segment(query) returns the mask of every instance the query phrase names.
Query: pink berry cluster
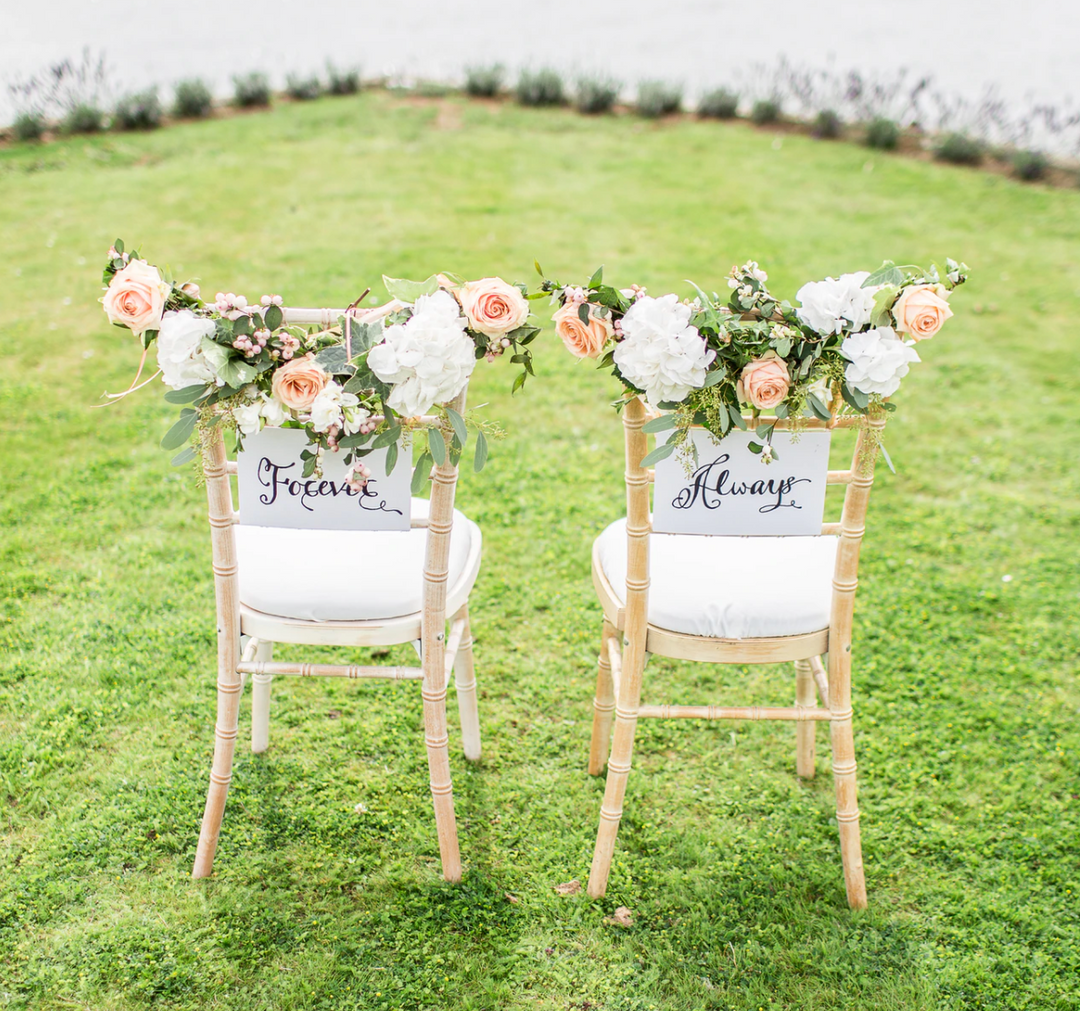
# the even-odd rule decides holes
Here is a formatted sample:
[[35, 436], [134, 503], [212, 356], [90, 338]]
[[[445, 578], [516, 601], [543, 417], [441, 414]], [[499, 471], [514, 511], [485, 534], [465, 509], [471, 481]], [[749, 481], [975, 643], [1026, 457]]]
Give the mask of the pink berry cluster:
[[265, 307], [273, 305], [281, 307], [283, 304], [283, 300], [281, 295], [263, 295], [260, 299], [260, 304]]
[[356, 461], [347, 471], [345, 477], [345, 482], [353, 491], [360, 492], [366, 488], [368, 479], [372, 476], [369, 468], [360, 461]]
[[565, 302], [570, 304], [579, 305], [584, 304], [588, 299], [588, 295], [582, 287], [576, 286], [567, 286], [564, 291]]
[[489, 342], [486, 349], [485, 358], [488, 362], [494, 361], [496, 357], [502, 354], [506, 349], [510, 347], [512, 342], [509, 338], [504, 337], [499, 339], [494, 339]]
[[300, 348], [300, 339], [288, 333], [281, 333], [278, 338], [280, 345], [280, 349], [271, 350], [271, 358], [275, 360], [279, 359], [287, 361], [293, 358], [295, 353]]
[[269, 329], [262, 328], [249, 335], [243, 335], [235, 339], [232, 345], [235, 349], [240, 350], [248, 358], [254, 357], [264, 349], [271, 336]]
[[215, 298], [214, 309], [222, 316], [231, 320], [235, 320], [241, 316], [250, 314], [246, 297], [232, 293], [217, 292]]

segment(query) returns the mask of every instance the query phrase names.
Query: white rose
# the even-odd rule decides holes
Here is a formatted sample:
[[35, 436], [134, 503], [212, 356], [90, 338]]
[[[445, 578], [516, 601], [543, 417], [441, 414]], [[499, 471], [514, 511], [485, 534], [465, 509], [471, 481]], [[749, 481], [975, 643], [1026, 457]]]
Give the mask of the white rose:
[[861, 288], [862, 284], [870, 274], [866, 271], [842, 275], [837, 279], [829, 277], [822, 281], [807, 283], [800, 288], [796, 296], [802, 305], [797, 310], [798, 319], [822, 335], [839, 333], [846, 328], [857, 330], [869, 323], [872, 315], [875, 294], [879, 287]]
[[465, 321], [453, 296], [442, 290], [417, 299], [413, 315], [406, 323], [388, 327], [384, 333], [384, 341], [369, 351], [367, 363], [377, 377], [393, 387], [387, 403], [402, 416], [413, 417], [427, 413], [435, 403], [444, 403], [452, 399], [464, 388], [475, 365], [475, 344], [465, 333]]
[[704, 386], [708, 366], [716, 357], [715, 351], [709, 349], [696, 328], [688, 324], [692, 310], [688, 305], [680, 304], [676, 295], [670, 294], [657, 298], [642, 296], [628, 309], [622, 320], [623, 340], [616, 345], [614, 359], [622, 376], [635, 387], [644, 390], [650, 403], [683, 401], [691, 390]]
[[195, 385], [202, 385], [215, 381], [215, 376], [203, 354], [200, 345], [202, 337], [212, 335], [216, 327], [213, 320], [197, 317], [189, 310], [166, 312], [162, 319], [157, 341], [157, 363], [162, 372], [163, 382], [175, 389], [180, 389]]
[[240, 432], [245, 436], [250, 436], [259, 432], [261, 425], [261, 401], [257, 400], [251, 403], [233, 409], [232, 416]]
[[890, 396], [898, 389], [902, 378], [908, 373], [910, 363], [921, 361], [916, 351], [901, 340], [891, 327], [880, 327], [846, 337], [841, 346], [841, 354], [851, 362], [846, 368], [845, 377], [849, 385], [863, 393]]
[[260, 410], [261, 416], [265, 419], [267, 427], [281, 427], [290, 417], [289, 412], [274, 398], [263, 393]]
[[345, 407], [355, 407], [359, 400], [353, 394], [344, 392], [343, 387], [330, 380], [315, 398], [310, 409], [310, 419], [315, 432], [327, 433], [333, 426], [342, 427], [342, 414]]

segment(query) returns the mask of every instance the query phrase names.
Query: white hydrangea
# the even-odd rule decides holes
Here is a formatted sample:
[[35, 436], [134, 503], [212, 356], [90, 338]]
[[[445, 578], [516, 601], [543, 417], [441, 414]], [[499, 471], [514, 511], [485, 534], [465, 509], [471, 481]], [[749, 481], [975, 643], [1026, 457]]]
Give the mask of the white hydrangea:
[[197, 317], [189, 310], [166, 312], [163, 317], [157, 339], [157, 363], [162, 372], [163, 382], [175, 389], [214, 382], [216, 378], [200, 347], [202, 338], [213, 334], [216, 325], [213, 320]]
[[689, 321], [692, 311], [691, 307], [680, 303], [675, 293], [657, 298], [642, 296], [628, 309], [622, 320], [624, 339], [615, 346], [614, 359], [622, 376], [635, 387], [644, 390], [650, 403], [683, 401], [691, 390], [704, 386], [708, 366], [716, 356]]
[[369, 352], [367, 362], [377, 377], [393, 387], [387, 403], [402, 416], [413, 417], [427, 413], [435, 403], [444, 403], [454, 398], [465, 386], [475, 366], [475, 344], [465, 333], [466, 322], [453, 295], [441, 290], [433, 294], [418, 298], [411, 318], [406, 323], [387, 327], [383, 341]]
[[902, 378], [908, 373], [910, 363], [921, 361], [914, 348], [904, 343], [891, 327], [880, 327], [848, 336], [841, 345], [841, 354], [849, 360], [845, 373], [846, 380], [851, 387], [864, 393], [890, 396], [898, 389]]
[[267, 427], [280, 427], [291, 418], [287, 409], [275, 398], [264, 392], [260, 394], [262, 401], [260, 411], [261, 417], [265, 419]]
[[857, 330], [871, 322], [875, 294], [879, 287], [861, 288], [862, 284], [870, 274], [864, 271], [842, 275], [837, 279], [829, 277], [822, 281], [807, 283], [800, 288], [796, 296], [802, 306], [797, 309], [797, 317], [804, 323], [821, 335], [838, 334], [846, 327]]

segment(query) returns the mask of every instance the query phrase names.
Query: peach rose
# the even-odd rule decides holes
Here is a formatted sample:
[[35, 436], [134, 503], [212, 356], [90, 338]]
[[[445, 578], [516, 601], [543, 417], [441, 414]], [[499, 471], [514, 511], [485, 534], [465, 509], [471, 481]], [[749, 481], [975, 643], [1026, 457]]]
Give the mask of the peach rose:
[[140, 336], [147, 330], [155, 330], [159, 328], [168, 294], [172, 288], [162, 278], [157, 268], [142, 260], [133, 260], [113, 276], [105, 295], [101, 300], [105, 310], [111, 322], [129, 327], [135, 335]]
[[276, 371], [272, 383], [272, 391], [275, 398], [287, 409], [298, 412], [310, 409], [315, 398], [327, 384], [329, 377], [320, 365], [316, 363], [311, 353], [303, 357], [291, 360]]
[[775, 356], [765, 357], [751, 362], [744, 367], [740, 376], [740, 382], [745, 400], [759, 410], [771, 409], [783, 401], [787, 396], [790, 385], [790, 378], [787, 366], [783, 360]]
[[920, 285], [906, 288], [895, 303], [892, 310], [896, 323], [896, 331], [909, 334], [916, 341], [934, 336], [946, 321], [953, 313], [947, 302], [947, 291], [941, 285]]
[[501, 337], [525, 323], [529, 313], [528, 303], [519, 289], [498, 278], [485, 278], [468, 282], [455, 293], [469, 322], [471, 328], [489, 337]]
[[610, 316], [606, 318], [596, 316], [594, 306], [589, 306], [589, 323], [584, 323], [580, 317], [578, 304], [568, 302], [553, 315], [557, 335], [563, 342], [566, 348], [577, 358], [597, 358], [614, 331]]

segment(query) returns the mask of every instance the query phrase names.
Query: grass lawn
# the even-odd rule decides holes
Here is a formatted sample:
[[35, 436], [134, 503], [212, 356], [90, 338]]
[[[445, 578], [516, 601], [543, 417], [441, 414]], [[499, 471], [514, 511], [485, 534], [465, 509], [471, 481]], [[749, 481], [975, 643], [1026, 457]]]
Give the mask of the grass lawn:
[[[600, 119], [456, 100], [408, 101], [376, 92], [166, 130], [0, 150], [0, 336], [11, 360], [0, 374], [0, 832], [0, 1006], [24, 1009], [740, 1009], [1080, 1008], [1080, 699], [1076, 679], [1080, 639], [1080, 424], [1077, 420], [1080, 193], [1020, 185], [1004, 178], [729, 124]], [[885, 438], [898, 475], [880, 467], [863, 554], [853, 677], [869, 911], [845, 906], [825, 730], [813, 782], [794, 777], [794, 731], [786, 724], [643, 722], [608, 897], [558, 896], [552, 886], [587, 875], [604, 782], [585, 773], [600, 614], [588, 577], [591, 540], [624, 508], [615, 380], [569, 358], [548, 333], [537, 342], [539, 378], [512, 399], [510, 363], [478, 367], [471, 400], [507, 430], [483, 475], [464, 474], [458, 503], [485, 531], [485, 563], [472, 601], [485, 759], [469, 768], [451, 728], [451, 756], [466, 877], [458, 887], [440, 881], [417, 688], [409, 684], [276, 681], [270, 753], [250, 756], [244, 700], [238, 758], [213, 879], [189, 880], [211, 756], [215, 682], [213, 598], [203, 491], [155, 445], [176, 412], [149, 391], [107, 410], [90, 410], [102, 391], [126, 387], [139, 352], [97, 305], [102, 255], [116, 236], [212, 291], [281, 292], [291, 304], [343, 304], [385, 274], [422, 278], [438, 269], [532, 281], [533, 257], [562, 280], [584, 279], [601, 262], [608, 278], [689, 294], [684, 277], [718, 288], [732, 263], [758, 258], [778, 293], [832, 273], [955, 255], [975, 271], [943, 333], [921, 348]], [[789, 704], [795, 690], [791, 668], [717, 668], [655, 659], [647, 670], [645, 701]], [[604, 922], [620, 904], [633, 910], [630, 928]]]

